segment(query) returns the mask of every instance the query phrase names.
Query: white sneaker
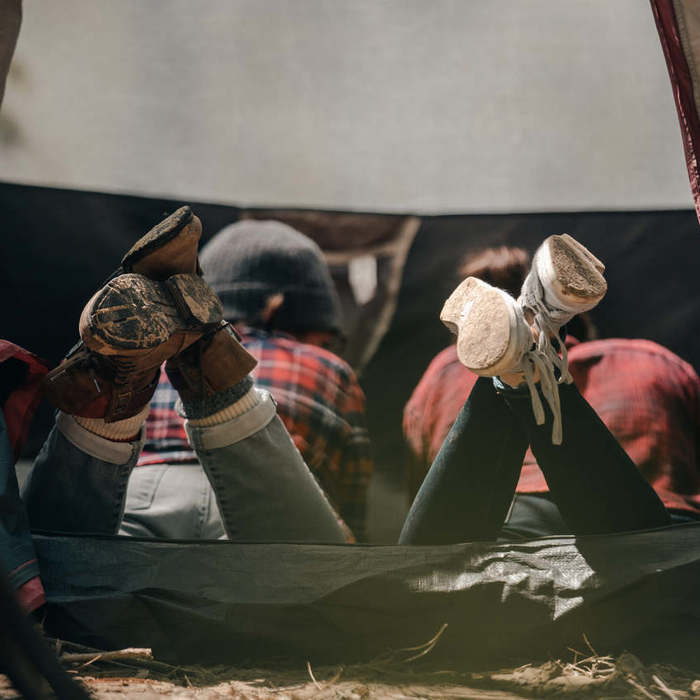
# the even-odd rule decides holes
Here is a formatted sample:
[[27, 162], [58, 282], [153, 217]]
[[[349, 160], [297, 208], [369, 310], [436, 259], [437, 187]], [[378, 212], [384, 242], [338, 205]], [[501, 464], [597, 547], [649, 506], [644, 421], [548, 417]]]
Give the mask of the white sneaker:
[[[517, 301], [507, 293], [473, 277], [467, 278], [457, 287], [444, 304], [440, 317], [443, 322], [457, 337], [457, 357], [469, 369], [480, 376], [497, 376], [522, 372], [528, 386], [536, 422], [541, 425], [545, 418], [543, 406], [535, 385], [537, 371], [544, 396], [553, 414], [552, 442], [560, 445], [563, 437], [558, 382], [571, 382], [565, 346], [559, 342], [562, 357], [558, 354], [551, 341], [553, 337], [558, 338], [558, 329], [575, 315], [594, 307], [605, 294], [607, 286], [602, 274], [604, 267], [586, 248], [565, 234], [547, 238], [534, 255], [532, 267]], [[535, 328], [539, 339], [534, 343], [531, 326]], [[559, 369], [560, 377], [556, 379], [555, 368]], [[532, 319], [530, 323], [526, 320], [526, 314]]]
[[525, 312], [532, 315], [532, 323], [539, 333], [538, 350], [547, 355], [560, 372], [559, 382], [571, 383], [572, 378], [569, 372], [566, 348], [560, 343], [561, 358], [550, 342], [551, 337], [558, 338], [559, 329], [576, 315], [594, 308], [604, 296], [607, 290], [607, 284], [603, 276], [604, 264], [581, 244], [567, 234], [550, 236], [542, 243], [535, 253], [530, 271], [524, 282], [518, 302]]
[[498, 376], [522, 373], [529, 389], [532, 406], [537, 423], [541, 425], [545, 419], [544, 409], [535, 385], [536, 370], [538, 371], [543, 393], [554, 414], [553, 441], [557, 444], [561, 443], [561, 419], [558, 391], [551, 360], [537, 351], [530, 326], [526, 322], [523, 310], [511, 295], [476, 278], [469, 277], [458, 286], [444, 304], [440, 317], [443, 322], [457, 337], [457, 352], [460, 362], [473, 372], [481, 376]]
[[524, 353], [533, 345], [533, 336], [515, 299], [506, 292], [474, 277], [468, 277], [455, 289], [445, 303], [439, 318], [457, 337], [457, 352], [460, 362], [476, 374], [483, 376], [495, 376], [519, 370]]

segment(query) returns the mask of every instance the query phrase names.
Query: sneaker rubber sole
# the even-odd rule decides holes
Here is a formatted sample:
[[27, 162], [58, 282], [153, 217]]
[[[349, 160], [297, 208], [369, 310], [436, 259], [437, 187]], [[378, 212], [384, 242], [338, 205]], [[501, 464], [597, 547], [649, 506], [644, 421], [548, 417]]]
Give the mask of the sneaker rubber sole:
[[91, 298], [82, 312], [79, 325], [81, 339], [89, 349], [104, 355], [135, 355], [167, 343], [175, 334], [193, 334], [193, 341], [197, 335], [220, 323], [224, 312], [219, 299], [199, 276], [191, 274], [174, 275], [164, 281], [155, 281], [137, 274], [127, 273], [111, 280]]
[[523, 353], [532, 343], [531, 333], [521, 314], [514, 299], [506, 292], [491, 286], [477, 278], [469, 277], [460, 284], [445, 302], [440, 317], [442, 321], [457, 337], [457, 352], [460, 362], [477, 375], [492, 376], [511, 372], [519, 368]]
[[547, 302], [559, 308], [579, 312], [593, 308], [603, 297], [607, 290], [607, 284], [601, 273], [605, 270], [603, 263], [590, 253], [584, 246], [567, 234], [550, 236], [537, 251], [534, 262], [538, 276], [542, 284]]

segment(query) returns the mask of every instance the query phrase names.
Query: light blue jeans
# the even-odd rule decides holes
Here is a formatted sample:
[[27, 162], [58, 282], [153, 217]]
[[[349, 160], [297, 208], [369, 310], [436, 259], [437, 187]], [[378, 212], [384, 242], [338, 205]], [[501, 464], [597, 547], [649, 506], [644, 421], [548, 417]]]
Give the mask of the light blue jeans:
[[[32, 467], [22, 491], [33, 529], [57, 532], [79, 532], [193, 539], [227, 537], [234, 541], [343, 543], [346, 539], [331, 507], [276, 413], [275, 403], [267, 391], [257, 389], [260, 401], [252, 410], [223, 424], [202, 428], [185, 423], [187, 434], [201, 465], [162, 465], [134, 468], [143, 444], [143, 435], [136, 442], [114, 442], [88, 432], [68, 415], [58, 412], [55, 426]], [[205, 476], [212, 485], [214, 498], [206, 487]]]

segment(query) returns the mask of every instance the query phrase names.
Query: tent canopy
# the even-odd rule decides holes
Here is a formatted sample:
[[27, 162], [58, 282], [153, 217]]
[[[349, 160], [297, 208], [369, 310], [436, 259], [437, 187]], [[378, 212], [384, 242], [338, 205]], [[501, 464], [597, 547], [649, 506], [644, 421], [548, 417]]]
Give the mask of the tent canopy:
[[25, 0], [25, 17], [3, 107], [4, 130], [0, 142], [0, 180], [251, 206], [299, 206], [371, 211], [419, 213], [653, 209], [687, 207], [691, 202], [670, 86], [650, 6], [638, 0], [493, 0], [487, 3], [440, 0], [434, 2], [311, 0], [305, 1], [210, 0], [204, 5], [183, 0], [138, 0], [49, 3]]

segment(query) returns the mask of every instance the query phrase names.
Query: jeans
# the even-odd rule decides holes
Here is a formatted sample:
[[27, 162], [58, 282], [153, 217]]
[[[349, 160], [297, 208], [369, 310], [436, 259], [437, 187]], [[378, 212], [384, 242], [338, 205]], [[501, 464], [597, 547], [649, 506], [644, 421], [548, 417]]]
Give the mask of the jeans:
[[14, 588], [18, 588], [31, 579], [39, 575], [39, 569], [29, 527], [26, 510], [20, 498], [14, 463], [14, 458], [2, 410], [0, 410], [0, 569], [9, 579]]
[[226, 533], [215, 495], [204, 470], [198, 462], [191, 463], [153, 464], [135, 467], [130, 474], [126, 495], [125, 506], [119, 529], [119, 534], [128, 536], [185, 539], [227, 539]]
[[536, 425], [527, 391], [507, 389], [498, 392], [490, 378], [479, 378], [434, 461], [408, 513], [399, 541], [403, 544], [443, 544], [477, 540], [495, 540], [500, 533], [513, 498], [525, 452], [529, 444], [549, 486], [551, 496], [570, 531], [577, 535], [599, 534], [651, 528], [670, 524], [670, 517], [657, 495], [591, 407], [572, 384], [559, 386], [564, 437], [562, 445], [552, 445], [552, 415], [543, 399], [547, 418], [542, 426]]
[[[248, 412], [225, 423], [210, 427], [186, 426], [189, 439], [212, 486], [225, 533], [231, 541], [269, 541], [345, 543], [345, 537], [327, 500], [276, 414], [274, 402], [268, 392], [257, 389], [261, 402]], [[140, 519], [132, 512], [124, 519], [125, 502], [130, 477], [143, 443], [143, 438], [133, 442], [114, 442], [88, 432], [69, 415], [58, 413], [55, 425], [28, 475], [22, 493], [33, 529], [61, 532], [104, 534], [146, 534], [155, 537], [164, 523]], [[182, 523], [192, 522], [191, 513], [182, 512]], [[177, 519], [176, 500], [167, 516]], [[183, 536], [192, 533], [192, 529], [185, 524], [180, 531]], [[210, 536], [221, 537], [224, 532], [208, 529]], [[190, 503], [193, 495], [184, 494]]]

